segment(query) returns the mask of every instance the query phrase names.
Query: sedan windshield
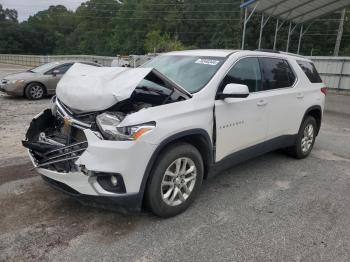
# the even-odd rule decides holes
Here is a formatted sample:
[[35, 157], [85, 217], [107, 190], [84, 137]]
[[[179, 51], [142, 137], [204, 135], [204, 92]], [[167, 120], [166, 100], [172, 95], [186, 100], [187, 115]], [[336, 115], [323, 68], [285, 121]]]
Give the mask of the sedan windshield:
[[148, 62], [141, 67], [154, 68], [167, 77], [172, 80], [191, 93], [197, 92], [203, 88], [210, 80], [218, 70], [226, 59], [223, 57], [210, 57], [188, 56], [181, 56], [166, 55], [162, 56], [159, 56]]
[[29, 70], [30, 72], [39, 73], [43, 73], [47, 71], [60, 64], [59, 62], [50, 62], [52, 63], [47, 63], [39, 66], [35, 68]]

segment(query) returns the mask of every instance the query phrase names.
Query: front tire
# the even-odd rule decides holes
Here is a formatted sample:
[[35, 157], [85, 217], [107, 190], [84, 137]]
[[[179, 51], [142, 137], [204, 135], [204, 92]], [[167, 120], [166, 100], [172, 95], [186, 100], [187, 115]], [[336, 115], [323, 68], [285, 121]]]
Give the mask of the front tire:
[[202, 157], [198, 150], [192, 145], [185, 143], [179, 143], [171, 146], [163, 151], [155, 163], [148, 184], [146, 192], [146, 197], [148, 205], [153, 213], [161, 217], [171, 217], [179, 214], [186, 210], [195, 199], [200, 189], [203, 179], [204, 170]]
[[25, 91], [25, 95], [28, 99], [33, 100], [38, 100], [43, 98], [45, 94], [45, 89], [43, 85], [39, 83], [30, 83], [30, 84], [26, 86]]
[[297, 137], [295, 145], [292, 147], [287, 149], [287, 152], [292, 156], [298, 159], [302, 159], [307, 157], [310, 153], [312, 150], [315, 141], [317, 129], [317, 123], [314, 117], [310, 116], [307, 116], [304, 120], [301, 126], [298, 134]]

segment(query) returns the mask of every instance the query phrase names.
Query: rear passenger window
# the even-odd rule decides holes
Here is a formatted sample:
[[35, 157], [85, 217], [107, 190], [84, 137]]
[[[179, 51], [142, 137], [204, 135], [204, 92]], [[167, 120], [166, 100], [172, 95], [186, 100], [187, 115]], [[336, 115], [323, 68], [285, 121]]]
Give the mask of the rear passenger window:
[[269, 90], [289, 87], [293, 86], [296, 78], [288, 62], [282, 59], [272, 58], [259, 58], [262, 70], [263, 76], [263, 81], [262, 90]]
[[258, 59], [253, 57], [249, 58], [244, 58], [237, 62], [231, 69], [225, 77], [222, 82], [218, 91], [222, 91], [226, 85], [231, 83], [247, 85], [250, 92], [255, 92], [260, 91], [261, 85], [261, 73]]
[[317, 71], [313, 63], [305, 61], [298, 60], [297, 62], [306, 75], [312, 84], [313, 83], [322, 83], [322, 80]]

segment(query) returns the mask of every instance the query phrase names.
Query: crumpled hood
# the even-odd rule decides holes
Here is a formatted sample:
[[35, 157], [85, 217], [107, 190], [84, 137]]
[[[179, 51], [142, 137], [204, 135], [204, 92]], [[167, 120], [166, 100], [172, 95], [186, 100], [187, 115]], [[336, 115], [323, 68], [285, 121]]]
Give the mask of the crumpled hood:
[[122, 67], [98, 67], [77, 63], [75, 63], [65, 74], [57, 85], [56, 92], [57, 98], [69, 107], [75, 110], [83, 112], [100, 111], [104, 110], [119, 102], [129, 98], [138, 85], [152, 70], [152, 68], [133, 68], [133, 69]]

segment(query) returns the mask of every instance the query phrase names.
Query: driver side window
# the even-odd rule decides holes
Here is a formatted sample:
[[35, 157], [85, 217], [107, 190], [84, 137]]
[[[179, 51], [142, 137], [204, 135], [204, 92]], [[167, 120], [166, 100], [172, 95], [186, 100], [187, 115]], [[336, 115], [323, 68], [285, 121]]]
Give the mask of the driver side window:
[[247, 85], [249, 89], [250, 93], [260, 91], [261, 89], [262, 80], [259, 62], [257, 58], [250, 57], [248, 58], [244, 58], [240, 60], [232, 67], [223, 80], [220, 86], [219, 91], [223, 91], [223, 90], [226, 85], [231, 83]]

